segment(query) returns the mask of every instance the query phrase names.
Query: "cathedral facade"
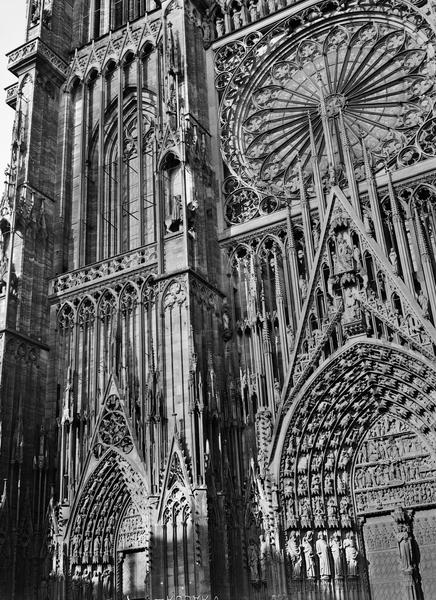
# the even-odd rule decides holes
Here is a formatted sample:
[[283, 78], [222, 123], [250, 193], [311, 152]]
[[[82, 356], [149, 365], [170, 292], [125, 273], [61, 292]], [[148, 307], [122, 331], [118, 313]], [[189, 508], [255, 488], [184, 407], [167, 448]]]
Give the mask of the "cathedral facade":
[[17, 600], [431, 600], [436, 594], [436, 6], [429, 0], [27, 0], [26, 41], [8, 54], [8, 65], [18, 82], [7, 89], [7, 102], [15, 112], [10, 160], [0, 209], [0, 598]]

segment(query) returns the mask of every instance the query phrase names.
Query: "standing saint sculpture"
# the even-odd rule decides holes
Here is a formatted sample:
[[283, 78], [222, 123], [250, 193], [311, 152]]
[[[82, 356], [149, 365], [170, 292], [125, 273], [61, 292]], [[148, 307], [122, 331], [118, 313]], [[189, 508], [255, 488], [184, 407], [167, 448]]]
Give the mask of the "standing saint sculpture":
[[319, 562], [320, 575], [322, 579], [327, 579], [331, 576], [331, 571], [329, 551], [329, 547], [326, 541], [322, 532], [318, 532], [318, 538], [316, 542], [316, 552], [318, 556]]

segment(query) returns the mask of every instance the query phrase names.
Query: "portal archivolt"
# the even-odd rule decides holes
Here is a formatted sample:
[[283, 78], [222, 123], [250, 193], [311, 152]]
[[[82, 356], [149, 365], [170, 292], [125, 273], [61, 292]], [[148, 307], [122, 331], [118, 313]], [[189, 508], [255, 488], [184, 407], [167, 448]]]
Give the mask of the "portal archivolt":
[[148, 557], [149, 523], [146, 501], [147, 496], [143, 480], [130, 463], [116, 450], [110, 449], [102, 458], [84, 486], [74, 514], [70, 536], [68, 558], [73, 587], [104, 587], [108, 597], [113, 597], [115, 583], [122, 589], [122, 564], [125, 557], [132, 552], [141, 552], [141, 560], [142, 582], [148, 571]]
[[370, 572], [372, 596], [377, 598], [383, 587], [373, 572], [375, 561], [368, 562], [370, 547], [380, 552], [377, 527], [384, 526], [391, 538], [387, 570], [391, 575], [405, 578], [404, 585], [419, 586], [418, 554], [412, 559], [407, 580], [405, 567], [401, 562], [401, 535], [407, 535], [410, 543], [415, 543], [412, 516], [436, 519], [431, 510], [436, 490], [436, 372], [429, 362], [408, 351], [382, 342], [355, 339], [311, 377], [284, 417], [282, 430], [279, 479], [287, 541], [291, 586], [314, 585], [318, 581], [345, 584], [359, 593], [365, 593], [368, 568]]

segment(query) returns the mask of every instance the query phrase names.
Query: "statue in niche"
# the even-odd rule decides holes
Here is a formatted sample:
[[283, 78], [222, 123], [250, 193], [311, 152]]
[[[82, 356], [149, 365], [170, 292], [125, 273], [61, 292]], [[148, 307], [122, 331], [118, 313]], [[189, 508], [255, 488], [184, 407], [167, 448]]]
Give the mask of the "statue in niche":
[[32, 0], [31, 9], [31, 24], [33, 25], [38, 23], [40, 18], [41, 8], [41, 0]]
[[216, 24], [215, 22], [217, 35], [219, 37], [223, 36], [225, 32], [224, 23], [224, 19], [220, 17], [216, 19]]
[[315, 547], [319, 562], [320, 576], [324, 579], [328, 579], [331, 574], [330, 560], [329, 553], [329, 548], [324, 536], [323, 532], [319, 532]]
[[166, 233], [171, 233], [178, 232], [180, 228], [181, 222], [181, 195], [178, 194], [171, 196], [168, 202], [167, 218], [165, 220]]
[[344, 287], [344, 306], [345, 310], [344, 313], [344, 317], [346, 321], [353, 321], [359, 318], [359, 309], [358, 302], [355, 293], [355, 287]]
[[308, 286], [306, 278], [302, 275], [300, 275], [298, 284], [300, 289], [301, 295], [301, 297], [303, 301], [306, 299], [308, 290]]
[[66, 422], [71, 423], [72, 419], [71, 412], [71, 401], [70, 403], [72, 393], [73, 385], [72, 370], [70, 365], [68, 366], [66, 382], [64, 393], [62, 415], [61, 421], [63, 425]]
[[71, 547], [71, 554], [73, 558], [73, 560], [78, 560], [80, 549], [80, 536], [76, 533], [73, 537]]
[[337, 508], [337, 504], [335, 499], [336, 498], [332, 497], [328, 500], [327, 505], [327, 516], [329, 527], [339, 526], [338, 525]]
[[90, 534], [88, 533], [85, 538], [83, 546], [83, 560], [84, 562], [88, 562], [90, 558], [91, 538]]
[[336, 240], [336, 273], [353, 270], [353, 253], [351, 247], [348, 242], [344, 237], [343, 233], [339, 233]]
[[259, 581], [259, 562], [258, 549], [255, 543], [251, 542], [248, 547], [247, 553], [248, 555], [248, 564], [250, 573], [250, 577], [251, 581], [255, 582]]
[[289, 537], [286, 547], [287, 554], [290, 560], [293, 579], [300, 579], [301, 577], [302, 557], [298, 533], [295, 531], [291, 531]]
[[223, 299], [222, 316], [223, 338], [226, 343], [232, 338], [231, 319], [230, 311], [227, 299]]
[[102, 577], [102, 590], [103, 600], [112, 600], [113, 594], [113, 572], [111, 566], [108, 566], [104, 571]]
[[72, 575], [71, 584], [72, 600], [81, 600], [82, 581], [79, 569], [76, 569], [73, 576]]
[[424, 317], [428, 318], [429, 314], [429, 301], [422, 288], [421, 289], [417, 298], [419, 304], [423, 312]]
[[281, 401], [281, 389], [280, 382], [276, 379], [275, 378], [274, 385], [274, 405], [277, 410], [279, 406]]
[[242, 11], [241, 9], [237, 10], [235, 8], [232, 15], [233, 19], [234, 27], [235, 30], [241, 28], [243, 23], [242, 18]]
[[365, 231], [367, 234], [372, 235], [372, 228], [370, 216], [368, 210], [364, 210], [363, 217], [363, 219]]
[[332, 535], [330, 542], [330, 547], [333, 559], [334, 574], [336, 578], [343, 578], [343, 569], [342, 556], [343, 548], [341, 536], [339, 530]]
[[295, 341], [295, 335], [294, 330], [291, 324], [288, 324], [286, 328], [286, 334], [288, 345], [289, 351], [292, 351], [294, 347]]
[[403, 571], [410, 573], [414, 568], [414, 561], [412, 541], [411, 536], [407, 530], [401, 531], [397, 534], [397, 540], [399, 548], [401, 564]]
[[52, 10], [52, 4], [53, 0], [45, 0], [42, 18], [43, 18], [43, 23], [46, 27], [51, 28]]
[[107, 532], [106, 534], [103, 541], [103, 559], [105, 562], [109, 562], [109, 558], [111, 553], [111, 538], [110, 536]]
[[195, 231], [197, 211], [199, 206], [198, 196], [196, 191], [194, 190], [192, 197], [192, 199], [188, 201], [186, 206], [187, 216], [187, 225], [189, 234], [194, 238], [196, 237], [196, 231]]
[[3, 253], [1, 258], [0, 261], [0, 294], [3, 294], [5, 289], [6, 289], [7, 284], [8, 264], [8, 259], [4, 253]]
[[257, 2], [254, 1], [250, 2], [250, 3], [248, 8], [251, 22], [256, 22], [258, 18]]
[[92, 577], [92, 600], [100, 600], [101, 596], [100, 595], [100, 576], [98, 572], [94, 570], [94, 573]]
[[92, 572], [87, 569], [86, 568], [82, 575], [82, 592], [83, 600], [92, 600], [92, 584], [91, 573]]
[[359, 272], [362, 270], [363, 266], [362, 262], [360, 249], [355, 245], [353, 247], [353, 253], [354, 267], [357, 272]]
[[399, 274], [398, 257], [396, 251], [392, 247], [389, 254], [389, 258], [394, 274], [397, 275]]
[[306, 575], [308, 579], [314, 579], [316, 576], [315, 563], [313, 547], [312, 545], [313, 541], [313, 531], [308, 531], [304, 537], [302, 543], [303, 552], [304, 552], [306, 571]]
[[343, 544], [345, 551], [345, 556], [347, 567], [347, 572], [348, 576], [354, 577], [358, 575], [358, 551], [355, 542], [355, 538], [353, 532], [349, 532]]

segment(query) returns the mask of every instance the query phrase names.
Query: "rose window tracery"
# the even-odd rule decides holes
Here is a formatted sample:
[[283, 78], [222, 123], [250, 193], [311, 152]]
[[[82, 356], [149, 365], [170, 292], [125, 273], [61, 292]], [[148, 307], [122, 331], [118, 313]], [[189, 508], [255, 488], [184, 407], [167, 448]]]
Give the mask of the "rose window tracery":
[[224, 93], [221, 104], [222, 149], [225, 162], [231, 171], [263, 195], [292, 196], [299, 188], [299, 166], [305, 175], [312, 172], [314, 158], [323, 173], [333, 169], [340, 173], [348, 154], [354, 165], [363, 165], [362, 142], [374, 156], [379, 165], [396, 157], [405, 147], [410, 148], [399, 164], [416, 159], [411, 149], [415, 148], [425, 156], [434, 156], [433, 113], [436, 96], [432, 50], [423, 36], [415, 35], [400, 24], [375, 18], [369, 22], [357, 16], [355, 21], [323, 29], [314, 29], [304, 37], [277, 35], [277, 39], [262, 53], [263, 39], [241, 61]]

